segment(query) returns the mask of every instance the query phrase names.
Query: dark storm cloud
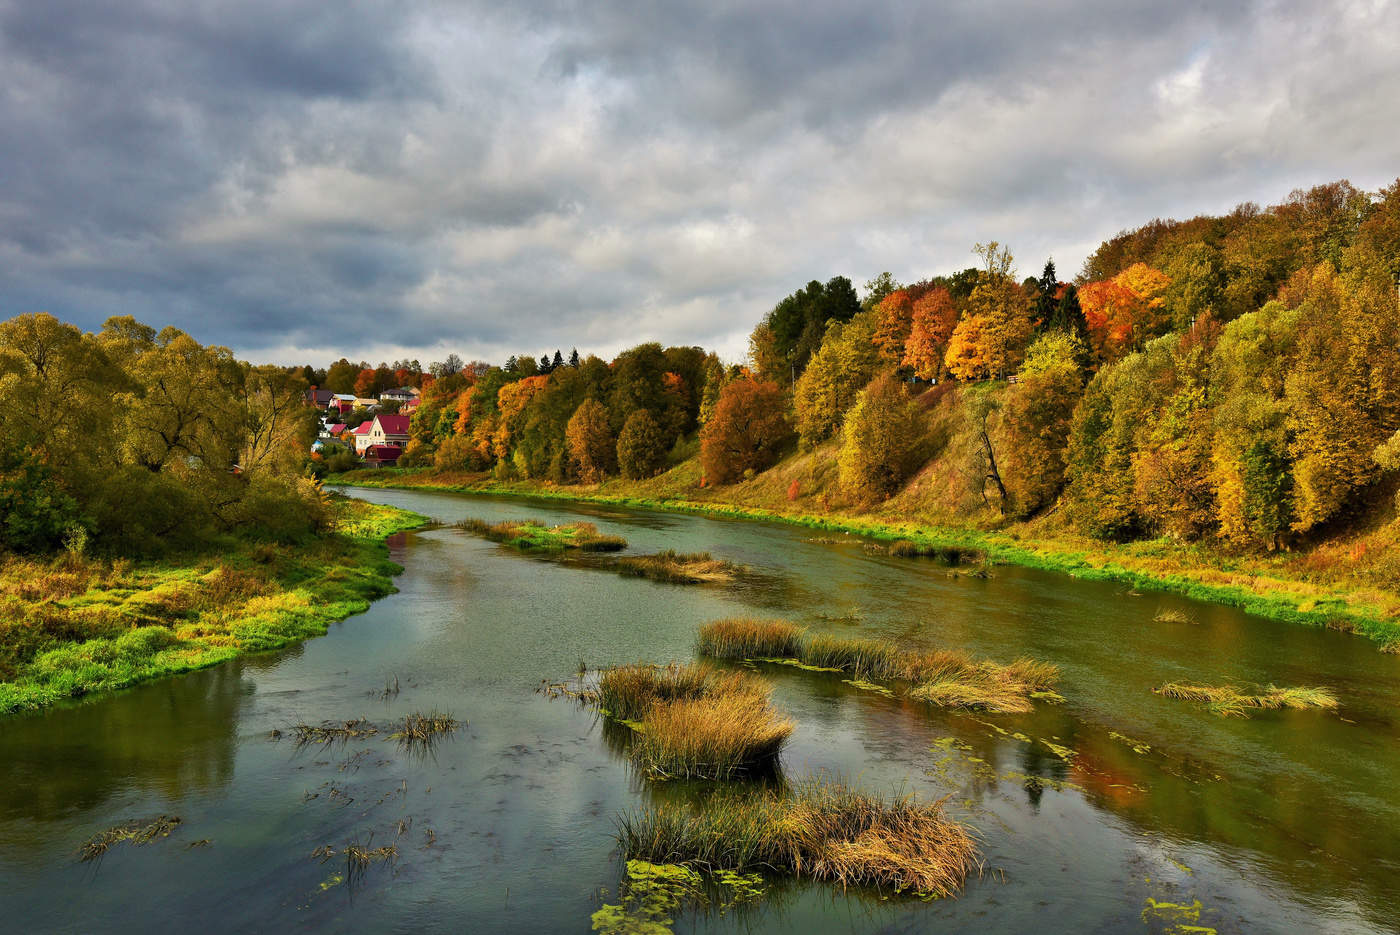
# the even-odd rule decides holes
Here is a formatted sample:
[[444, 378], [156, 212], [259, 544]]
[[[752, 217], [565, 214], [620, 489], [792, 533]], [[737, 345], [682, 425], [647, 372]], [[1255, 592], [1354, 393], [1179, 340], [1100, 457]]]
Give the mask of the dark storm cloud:
[[1392, 2], [1338, 4], [986, 3], [636, 2], [386, 3], [0, 0], [0, 314], [45, 309], [93, 328], [111, 313], [176, 325], [254, 358], [490, 356], [570, 345], [607, 352], [645, 338], [719, 346], [733, 357], [759, 314], [806, 280], [845, 273], [858, 282], [886, 268], [905, 280], [968, 265], [973, 241], [1009, 241], [1027, 272], [1052, 253], [1068, 275], [1103, 237], [1156, 216], [1227, 210], [1238, 200], [1280, 200], [1291, 188], [1346, 176], [1368, 188], [1393, 180], [1400, 162], [1390, 127], [1399, 119], [1400, 14]]

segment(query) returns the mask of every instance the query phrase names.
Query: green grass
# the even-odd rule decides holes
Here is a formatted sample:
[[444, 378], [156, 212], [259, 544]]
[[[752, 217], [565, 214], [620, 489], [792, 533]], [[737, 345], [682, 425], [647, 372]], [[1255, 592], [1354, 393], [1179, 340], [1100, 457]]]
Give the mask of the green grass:
[[812, 634], [784, 620], [726, 619], [702, 625], [697, 640], [697, 654], [721, 659], [793, 662], [804, 668], [840, 672], [859, 682], [877, 687], [880, 682], [901, 682], [908, 697], [936, 705], [1004, 713], [1022, 713], [1032, 710], [1031, 698], [1052, 688], [1059, 675], [1055, 665], [1022, 658], [1008, 664], [972, 659], [960, 652], [913, 650], [885, 640]]
[[903, 540], [919, 548], [956, 548], [993, 562], [1056, 571], [1081, 579], [1119, 582], [1135, 589], [1163, 591], [1240, 608], [1244, 612], [1292, 623], [1346, 628], [1383, 644], [1400, 643], [1400, 591], [1351, 587], [1334, 575], [1299, 570], [1276, 556], [1250, 558], [1225, 554], [1203, 546], [1187, 546], [1156, 540], [1117, 545], [1033, 527], [1025, 533], [933, 524], [912, 518], [831, 511], [814, 514], [794, 506], [762, 507], [722, 501], [730, 490], [686, 487], [675, 494], [651, 491], [646, 482], [609, 481], [605, 489], [543, 486], [534, 482], [497, 482], [484, 475], [438, 476], [430, 469], [391, 469], [328, 477], [328, 483], [385, 488], [426, 488], [472, 494], [507, 495], [530, 499], [597, 503], [648, 509], [780, 522], [818, 530], [846, 533], [891, 543]]
[[1281, 687], [1269, 685], [1256, 692], [1250, 692], [1234, 686], [1206, 686], [1177, 683], [1168, 683], [1154, 691], [1165, 697], [1202, 704], [1221, 716], [1234, 717], [1249, 717], [1253, 710], [1290, 708], [1295, 710], [1318, 709], [1336, 709], [1340, 704], [1331, 690], [1315, 687]]
[[938, 897], [954, 895], [979, 867], [975, 842], [964, 828], [946, 815], [941, 802], [925, 803], [912, 798], [887, 801], [838, 785], [807, 779], [781, 791], [746, 788], [741, 792], [718, 792], [697, 805], [664, 802], [620, 818], [618, 840], [626, 858], [661, 864], [680, 864], [707, 871], [764, 872], [827, 881], [844, 886], [868, 886]]
[[394, 508], [338, 498], [331, 505], [333, 519], [330, 531], [310, 542], [288, 547], [229, 539], [218, 552], [142, 562], [64, 557], [46, 560], [9, 559], [0, 568], [0, 715], [38, 709], [58, 702], [213, 665], [244, 653], [274, 649], [327, 632], [329, 624], [367, 609], [371, 601], [392, 592], [392, 577], [402, 570], [388, 559], [385, 535], [422, 524], [424, 517]]

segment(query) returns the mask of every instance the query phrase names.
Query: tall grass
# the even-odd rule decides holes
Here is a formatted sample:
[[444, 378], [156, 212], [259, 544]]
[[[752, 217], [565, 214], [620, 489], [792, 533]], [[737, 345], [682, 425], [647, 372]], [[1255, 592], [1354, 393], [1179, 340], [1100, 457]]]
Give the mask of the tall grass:
[[951, 896], [961, 888], [968, 874], [978, 870], [977, 847], [965, 828], [947, 816], [940, 802], [924, 803], [910, 797], [888, 802], [839, 785], [806, 779], [783, 791], [745, 789], [742, 794], [718, 793], [697, 808], [667, 802], [620, 818], [619, 840], [626, 857], [658, 863], [679, 863], [711, 871], [765, 871], [850, 885], [878, 887], [933, 896]]
[[730, 619], [702, 625], [697, 642], [697, 653], [715, 658], [738, 659], [792, 658], [807, 666], [838, 670], [861, 680], [908, 683], [908, 697], [938, 705], [1004, 713], [1029, 712], [1033, 693], [1048, 691], [1058, 679], [1058, 667], [1022, 657], [1006, 665], [984, 660], [974, 660], [961, 652], [909, 649], [885, 640], [811, 634], [783, 620]]
[[1154, 691], [1165, 697], [1203, 704], [1216, 713], [1228, 717], [1248, 717], [1253, 710], [1290, 708], [1295, 710], [1318, 709], [1336, 709], [1340, 704], [1331, 690], [1317, 687], [1282, 687], [1269, 685], [1257, 692], [1251, 693], [1235, 686], [1206, 686], [1178, 683], [1167, 683]]
[[794, 723], [779, 713], [771, 703], [771, 686], [749, 673], [719, 671], [705, 665], [672, 665], [661, 667], [634, 664], [604, 671], [599, 680], [598, 701], [606, 715], [631, 725], [637, 733], [630, 748], [631, 757], [646, 774], [655, 778], [696, 778], [723, 779], [775, 769], [780, 749], [794, 730]]
[[646, 774], [655, 778], [690, 778], [723, 779], [775, 769], [781, 748], [794, 731], [795, 723], [775, 712], [766, 690], [680, 700], [654, 706], [642, 717], [640, 734], [633, 748], [633, 757]]

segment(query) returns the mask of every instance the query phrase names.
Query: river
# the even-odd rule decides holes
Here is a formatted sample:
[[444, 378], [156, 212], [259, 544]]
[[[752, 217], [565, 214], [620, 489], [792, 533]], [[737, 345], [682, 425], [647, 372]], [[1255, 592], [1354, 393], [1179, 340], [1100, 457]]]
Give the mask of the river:
[[[809, 885], [777, 885], [750, 907], [678, 909], [675, 931], [1084, 933], [1190, 931], [1183, 924], [1224, 932], [1400, 932], [1400, 662], [1359, 637], [1254, 618], [1235, 609], [1003, 565], [988, 578], [953, 576], [940, 563], [871, 554], [855, 538], [823, 543], [802, 527], [686, 515], [413, 491], [359, 490], [354, 495], [415, 510], [448, 524], [462, 518], [588, 520], [629, 540], [632, 552], [707, 550], [755, 571], [737, 585], [672, 586], [531, 558], [445, 525], [391, 539], [400, 590], [317, 640], [0, 724], [0, 929], [19, 932], [272, 931], [589, 932], [591, 915], [617, 891], [623, 870], [613, 837], [616, 816], [657, 796], [690, 796], [692, 788], [651, 784], [635, 775], [590, 711], [535, 692], [542, 679], [565, 679], [579, 666], [690, 659], [698, 625], [725, 615], [783, 616], [831, 633], [891, 637], [917, 646], [958, 648], [1006, 662], [1021, 654], [1060, 665], [1063, 702], [1025, 715], [956, 714], [861, 690], [830, 674], [769, 667], [777, 704], [799, 724], [781, 764], [787, 777], [823, 772], [875, 792], [938, 798], [978, 833], [985, 869], [958, 898], [929, 902]], [[1168, 680], [1326, 686], [1340, 698], [1339, 712], [1284, 711], [1231, 720], [1151, 691]], [[410, 755], [385, 738], [391, 720], [432, 708], [468, 723], [427, 755]], [[125, 820], [179, 815], [174, 833], [147, 846], [117, 845], [98, 861], [79, 862], [78, 847], [94, 833]], [[292, 724], [361, 717], [386, 730], [341, 746], [297, 748], [286, 735]], [[346, 881], [344, 859], [312, 859], [318, 846], [396, 845], [399, 857]], [[1155, 622], [1161, 610], [1183, 610], [1196, 624]]]

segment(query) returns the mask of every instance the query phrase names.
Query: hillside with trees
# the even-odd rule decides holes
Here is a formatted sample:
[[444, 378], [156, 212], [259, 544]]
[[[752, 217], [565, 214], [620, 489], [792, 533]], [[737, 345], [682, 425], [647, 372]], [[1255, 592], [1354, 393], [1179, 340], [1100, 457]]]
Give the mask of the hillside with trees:
[[868, 283], [862, 300], [845, 276], [812, 282], [778, 302], [752, 331], [749, 361], [728, 365], [699, 348], [640, 344], [609, 362], [591, 356], [546, 368], [524, 354], [507, 364], [451, 374], [427, 386], [402, 466], [430, 467], [438, 477], [631, 489], [791, 511], [840, 511], [1111, 543], [1158, 542], [1208, 546], [1222, 555], [1295, 557], [1340, 548], [1372, 556], [1355, 564], [1366, 581], [1388, 589], [1399, 569], [1392, 548], [1400, 441], [1400, 182], [1374, 194], [1338, 182], [1295, 193], [1273, 207], [1244, 204], [1225, 216], [1153, 221], [1104, 241], [1071, 283], [1060, 280], [1052, 260], [1035, 276], [1018, 279], [1011, 250], [999, 243], [977, 244], [978, 265], [904, 286], [887, 273]]

